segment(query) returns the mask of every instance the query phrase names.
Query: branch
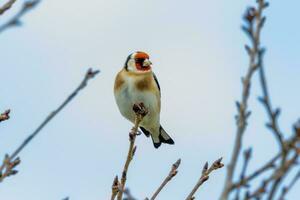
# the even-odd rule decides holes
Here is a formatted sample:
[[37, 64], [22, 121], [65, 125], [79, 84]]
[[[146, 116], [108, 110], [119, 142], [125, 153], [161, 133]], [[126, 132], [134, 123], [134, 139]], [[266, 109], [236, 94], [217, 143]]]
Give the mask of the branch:
[[[280, 146], [281, 150], [281, 164], [280, 168], [283, 172], [274, 181], [270, 191], [268, 199], [271, 200], [274, 196], [278, 188], [280, 183], [286, 174], [289, 169], [285, 167], [285, 163], [287, 158], [287, 156], [290, 150], [290, 147], [286, 146], [284, 142], [283, 135], [279, 129], [278, 121], [279, 113], [280, 115], [280, 110], [279, 108], [273, 109], [271, 105], [271, 101], [269, 95], [264, 69], [262, 56], [263, 58], [263, 53], [259, 53], [258, 56], [258, 60], [260, 64], [259, 67], [259, 72], [260, 82], [262, 90], [263, 95], [259, 100], [261, 101], [265, 108], [270, 121], [266, 124], [269, 129], [271, 129], [274, 135]], [[259, 1], [259, 5], [263, 5], [263, 1]], [[297, 153], [295, 159], [297, 159]]]
[[119, 191], [119, 183], [120, 185], [118, 178], [118, 176], [116, 176], [113, 181], [112, 187], [112, 191], [111, 200], [114, 200], [117, 195]]
[[[249, 164], [250, 159], [252, 155], [252, 149], [250, 148], [244, 151], [244, 161], [242, 169], [240, 176], [240, 180], [244, 180], [244, 179], [246, 175], [246, 171]], [[237, 190], [236, 194], [236, 198], [234, 199], [238, 200], [240, 195], [240, 191], [241, 187], [238, 187]]]
[[98, 70], [93, 71], [92, 69], [89, 69], [86, 73], [84, 78], [80, 84], [67, 98], [60, 106], [49, 114], [46, 118], [37, 128], [33, 133], [26, 138], [23, 142], [11, 155], [7, 157], [0, 168], [0, 172], [2, 172], [7, 166], [6, 162], [10, 163], [14, 161], [18, 154], [35, 138], [38, 134], [54, 117], [69, 103], [76, 97], [79, 92], [87, 86], [88, 81], [96, 76], [99, 72]]
[[284, 178], [288, 173], [291, 169], [293, 165], [297, 163], [297, 160], [299, 156], [299, 153], [297, 152], [295, 152], [294, 156], [289, 160], [285, 159], [284, 161], [274, 173], [272, 177], [272, 180], [274, 180], [273, 185], [272, 183], [271, 189], [269, 195], [267, 199], [270, 200], [272, 200], [274, 197], [278, 189], [279, 185], [283, 180]]
[[138, 128], [140, 123], [145, 115], [147, 115], [148, 111], [145, 107], [143, 103], [139, 103], [141, 104], [134, 104], [133, 109], [133, 110], [135, 113], [135, 122], [134, 126], [129, 134], [129, 139], [130, 143], [126, 161], [123, 168], [121, 180], [117, 197], [118, 200], [122, 200], [122, 197], [124, 192], [127, 176], [128, 169], [131, 161], [132, 161], [134, 154], [136, 150], [135, 141], [136, 137], [138, 134]]
[[7, 120], [10, 118], [9, 113], [10, 115], [10, 110], [9, 109], [5, 111], [1, 114], [0, 115], [0, 122]]
[[242, 140], [247, 124], [247, 120], [251, 113], [247, 110], [248, 108], [248, 101], [250, 94], [250, 90], [251, 80], [253, 75], [255, 71], [259, 68], [260, 62], [257, 61], [257, 56], [263, 51], [260, 47], [260, 37], [261, 31], [266, 17], [262, 17], [263, 10], [269, 5], [263, 1], [265, 0], [258, 0], [259, 4], [257, 9], [252, 7], [248, 9], [244, 17], [245, 23], [246, 21], [246, 26], [241, 27], [250, 38], [252, 47], [249, 47], [247, 44], [245, 47], [247, 52], [249, 56], [249, 65], [248, 70], [246, 76], [242, 79], [243, 87], [242, 96], [241, 101], [237, 103], [238, 112], [237, 119], [237, 129], [235, 142], [233, 151], [231, 159], [227, 169], [227, 174], [225, 180], [225, 185], [221, 196], [221, 200], [227, 200], [230, 192], [231, 192], [232, 182], [234, 174], [238, 159], [242, 146]]
[[[280, 110], [279, 108], [273, 109], [271, 105], [271, 102], [267, 85], [267, 83], [265, 75], [263, 63], [263, 59], [264, 49], [263, 49], [258, 53], [257, 57], [259, 65], [259, 73], [260, 83], [262, 90], [263, 96], [259, 98], [259, 101], [263, 104], [265, 108], [270, 121], [266, 124], [267, 127], [272, 130], [284, 154], [285, 148], [283, 140], [283, 135], [279, 129], [278, 121], [279, 113], [280, 115]], [[261, 0], [257, 2], [259, 2], [259, 7], [263, 7], [264, 2], [265, 1]]]
[[295, 184], [300, 178], [300, 170], [299, 170], [295, 177], [294, 177], [290, 183], [291, 184], [286, 185], [288, 186], [283, 187], [281, 195], [279, 199], [279, 200], [283, 200], [286, 198], [284, 198], [286, 195], [292, 188]]
[[0, 15], [1, 15], [12, 7], [12, 5], [17, 1], [15, 0], [10, 0], [1, 7], [0, 8]]
[[125, 189], [124, 193], [126, 196], [127, 197], [122, 200], [138, 200], [135, 198], [134, 197], [131, 193], [129, 189]]
[[267, 191], [267, 186], [270, 180], [264, 180], [263, 182], [262, 180], [261, 186], [255, 190], [252, 194], [248, 191], [246, 193], [244, 200], [249, 200], [255, 198], [257, 200], [259, 200], [263, 194]]
[[249, 192], [247, 192], [246, 197], [245, 199], [248, 200], [254, 198], [258, 198], [265, 194], [267, 190], [267, 188], [272, 182], [273, 184], [269, 193], [269, 197], [266, 199], [272, 200], [275, 193], [276, 189], [279, 184], [283, 179], [283, 177], [287, 175], [288, 171], [290, 171], [291, 167], [295, 164], [298, 157], [298, 155], [296, 152], [293, 157], [289, 160], [286, 160], [286, 161], [282, 167], [281, 165], [276, 169], [275, 169], [273, 173], [267, 179], [262, 182], [261, 186], [256, 189], [252, 194]]
[[260, 175], [264, 172], [275, 167], [275, 162], [281, 157], [281, 153], [279, 153], [269, 161], [261, 167], [259, 168], [250, 175], [241, 179], [236, 183], [232, 184], [232, 187], [229, 189], [233, 190], [240, 187], [247, 185], [250, 181], [254, 179]]
[[[282, 159], [283, 155], [281, 151], [273, 158], [269, 161], [263, 166], [247, 177], [235, 184], [233, 184], [232, 190], [244, 186], [249, 186], [249, 182], [253, 179], [259, 176], [260, 174], [268, 169], [274, 168], [274, 170], [270, 176], [266, 179], [262, 181], [261, 185], [255, 190], [251, 193], [247, 191], [244, 200], [256, 199], [260, 199], [266, 192], [268, 187], [272, 184], [268, 199], [273, 199], [274, 195], [277, 190], [279, 185], [290, 170], [297, 164], [297, 160], [299, 156], [300, 152], [296, 144], [300, 141], [300, 122], [294, 126], [295, 134], [288, 140], [284, 142], [287, 150], [287, 154], [294, 152], [293, 157], [289, 160], [285, 159], [285, 161], [276, 167], [276, 163], [275, 163], [278, 159]], [[283, 194], [285, 189], [284, 187], [282, 192]]]
[[222, 158], [221, 158], [217, 160], [208, 168], [208, 164], [207, 161], [203, 168], [201, 177], [200, 178], [190, 193], [187, 197], [186, 200], [192, 200], [194, 199], [194, 195], [201, 185], [209, 179], [209, 176], [211, 172], [218, 169], [223, 167], [224, 165], [222, 162], [221, 164]]
[[9, 20], [5, 23], [0, 26], [0, 33], [7, 29], [8, 28], [22, 25], [21, 19], [26, 13], [30, 11], [40, 3], [40, 0], [30, 0], [32, 1], [28, 1], [24, 2], [22, 8]]
[[3, 161], [4, 169], [5, 169], [4, 173], [2, 172], [3, 170], [0, 171], [0, 182], [4, 181], [2, 180], [9, 176], [14, 175], [18, 173], [18, 171], [14, 169], [17, 165], [19, 165], [21, 161], [20, 160], [18, 156], [16, 159], [15, 159], [11, 161], [12, 160], [10, 160], [8, 155], [5, 155], [5, 157]]
[[[271, 200], [275, 195], [281, 182], [282, 182], [284, 178], [294, 165], [296, 164], [300, 154], [299, 145], [298, 147], [300, 140], [300, 121], [294, 125], [294, 133], [292, 137], [288, 140], [284, 141], [284, 147], [282, 150], [282, 156], [281, 163], [273, 177], [274, 182], [272, 184], [268, 199]], [[288, 156], [291, 152], [295, 152], [294, 153], [293, 157], [289, 160], [288, 161]], [[282, 189], [285, 190], [285, 188]]]
[[161, 191], [172, 178], [177, 175], [178, 171], [177, 170], [181, 162], [181, 159], [178, 159], [172, 166], [170, 171], [168, 175], [164, 180], [157, 190], [155, 192], [151, 198], [150, 200], [154, 200], [158, 195]]

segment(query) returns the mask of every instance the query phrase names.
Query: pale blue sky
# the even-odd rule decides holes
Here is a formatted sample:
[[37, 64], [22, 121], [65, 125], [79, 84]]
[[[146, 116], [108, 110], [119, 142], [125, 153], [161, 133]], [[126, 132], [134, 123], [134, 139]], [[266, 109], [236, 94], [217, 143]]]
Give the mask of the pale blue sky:
[[[12, 109], [11, 119], [0, 126], [0, 142], [1, 154], [12, 152], [23, 140], [79, 83], [88, 67], [100, 68], [102, 72], [59, 116], [52, 121], [30, 145], [21, 154], [22, 163], [18, 168], [19, 174], [6, 180], [0, 186], [0, 199], [9, 200], [59, 200], [68, 195], [73, 200], [96, 200], [109, 198], [113, 177], [121, 172], [128, 147], [128, 132], [132, 125], [120, 115], [114, 100], [112, 90], [115, 74], [120, 70], [129, 54], [137, 50], [143, 50], [150, 54], [154, 70], [158, 77], [162, 90], [162, 125], [175, 140], [176, 146], [162, 146], [159, 150], [154, 149], [151, 140], [143, 136], [137, 138], [138, 151], [129, 171], [128, 186], [136, 197], [141, 199], [152, 194], [169, 170], [171, 164], [182, 157], [182, 163], [177, 176], [160, 195], [158, 199], [180, 200], [186, 196], [200, 175], [203, 164], [223, 156], [225, 165], [229, 161], [236, 127], [234, 117], [236, 110], [234, 101], [240, 98], [241, 88], [240, 78], [246, 71], [248, 60], [243, 46], [248, 40], [240, 30], [241, 18], [246, 6], [254, 1], [187, 0], [174, 2], [170, 0], [160, 1], [116, 0], [106, 1], [92, 0], [88, 1], [60, 0], [42, 1], [37, 8], [23, 18], [24, 26], [8, 30], [0, 35], [1, 74], [0, 97], [0, 110]], [[299, 0], [273, 1], [267, 12], [268, 20], [263, 32], [263, 43], [268, 49], [265, 59], [266, 70], [274, 105], [280, 105], [283, 111], [279, 121], [283, 130], [290, 134], [292, 125], [299, 117], [300, 109], [300, 96], [298, 91], [300, 70], [299, 43], [300, 28], [296, 23], [300, 16], [298, 9], [300, 5]], [[277, 145], [269, 131], [264, 128], [266, 117], [264, 110], [257, 100], [257, 96], [261, 93], [255, 77], [250, 105], [253, 114], [250, 119], [248, 131], [245, 137], [245, 148], [255, 144], [254, 157], [250, 165], [250, 170], [265, 160], [276, 152]], [[218, 199], [225, 175], [225, 168], [212, 174], [211, 179], [196, 193], [199, 199]], [[0, 18], [0, 24], [21, 6], [20, 0], [5, 16]], [[289, 195], [289, 199], [296, 199], [300, 194], [298, 184]]]

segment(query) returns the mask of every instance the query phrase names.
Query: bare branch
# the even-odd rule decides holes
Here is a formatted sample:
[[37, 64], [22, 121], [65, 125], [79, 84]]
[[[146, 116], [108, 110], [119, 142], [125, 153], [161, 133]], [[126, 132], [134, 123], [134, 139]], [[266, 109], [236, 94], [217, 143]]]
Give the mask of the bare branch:
[[5, 111], [1, 114], [0, 115], [0, 122], [7, 120], [10, 118], [9, 113], [10, 115], [10, 110], [9, 109]]
[[[246, 173], [247, 168], [251, 157], [252, 155], [252, 149], [250, 148], [244, 151], [244, 161], [242, 169], [240, 176], [240, 180], [244, 180]], [[234, 199], [238, 200], [240, 195], [240, 191], [241, 187], [238, 187], [236, 193], [236, 198]]]
[[208, 168], [208, 163], [205, 164], [203, 168], [201, 177], [200, 178], [190, 193], [187, 197], [186, 200], [192, 200], [194, 199], [194, 195], [201, 185], [209, 179], [209, 176], [211, 172], [218, 169], [223, 167], [224, 165], [222, 162], [221, 164], [222, 158], [221, 158], [217, 160]]
[[134, 104], [133, 109], [133, 110], [135, 113], [135, 122], [134, 126], [129, 134], [129, 139], [130, 143], [126, 161], [122, 172], [121, 180], [119, 190], [117, 197], [118, 200], [122, 200], [122, 197], [124, 192], [127, 176], [128, 169], [131, 161], [132, 161], [134, 154], [136, 150], [135, 141], [136, 137], [138, 134], [138, 128], [140, 123], [145, 115], [147, 115], [148, 111], [145, 107], [143, 103], [139, 103], [141, 104]]
[[93, 71], [92, 69], [89, 69], [86, 73], [84, 78], [80, 84], [67, 98], [60, 106], [49, 114], [46, 118], [37, 128], [33, 133], [29, 135], [17, 149], [9, 156], [5, 159], [6, 161], [7, 162], [3, 162], [2, 166], [0, 168], [0, 172], [4, 171], [2, 170], [8, 165], [5, 163], [9, 163], [13, 162], [19, 153], [33, 140], [38, 134], [54, 117], [69, 103], [74, 99], [79, 92], [80, 91], [86, 87], [89, 80], [95, 77], [99, 72], [98, 70]]
[[249, 192], [247, 192], [245, 198], [243, 199], [248, 200], [249, 200], [253, 198], [258, 199], [260, 199], [263, 194], [267, 191], [267, 186], [270, 180], [264, 180], [263, 182], [262, 180], [261, 186], [255, 190], [252, 194]]
[[237, 183], [233, 184], [231, 190], [247, 185], [250, 181], [254, 179], [260, 175], [264, 172], [275, 167], [275, 162], [281, 157], [281, 153], [279, 153], [269, 161], [263, 165], [263, 166], [259, 168], [251, 174], [249, 176], [245, 177], [244, 178], [239, 180]]
[[[278, 120], [278, 118], [280, 114], [280, 110], [279, 108], [273, 109], [271, 105], [271, 102], [267, 85], [264, 69], [263, 62], [263, 58], [264, 50], [262, 50], [258, 53], [259, 71], [260, 83], [262, 90], [263, 95], [259, 100], [264, 106], [265, 108], [270, 121], [265, 125], [270, 129], [271, 129], [274, 134], [275, 137], [280, 145], [280, 146], [282, 150], [284, 154], [285, 152], [285, 148], [283, 140], [283, 135], [279, 129]], [[258, 1], [261, 3], [262, 5], [262, 1]]]
[[[280, 184], [283, 180], [284, 178], [292, 168], [294, 166], [297, 164], [297, 160], [299, 156], [299, 152], [296, 147], [297, 143], [300, 139], [300, 128], [300, 124], [299, 123], [294, 126], [295, 132], [293, 136], [288, 140], [284, 142], [286, 150], [285, 154], [281, 148], [281, 152], [273, 159], [277, 160], [279, 157], [281, 160], [281, 164], [277, 167], [276, 167], [274, 171], [268, 179], [264, 180], [264, 181], [260, 187], [252, 194], [249, 193], [248, 198], [245, 199], [260, 197], [264, 194], [266, 194], [266, 188], [270, 186], [270, 190], [268, 198], [266, 198], [270, 200], [274, 198], [275, 194], [277, 191]], [[294, 152], [294, 154], [292, 158], [288, 160], [289, 159], [286, 159], [288, 154], [292, 152]], [[275, 163], [272, 165], [275, 167]]]
[[[282, 150], [273, 158], [260, 168], [250, 175], [241, 180], [238, 181], [238, 183], [232, 185], [232, 190], [237, 189], [243, 186], [249, 187], [249, 182], [253, 179], [258, 177], [262, 173], [268, 169], [274, 169], [271, 175], [266, 179], [264, 179], [258, 188], [252, 192], [247, 191], [244, 200], [257, 199], [261, 199], [263, 195], [267, 195], [267, 188], [271, 188], [269, 192], [269, 200], [273, 199], [275, 194], [278, 189], [279, 185], [283, 180], [284, 178], [292, 168], [294, 166], [296, 166], [298, 157], [299, 157], [299, 152], [297, 148], [297, 144], [300, 140], [300, 125], [299, 123], [294, 126], [295, 134], [288, 140], [284, 141], [286, 148], [287, 154], [294, 152], [293, 158], [289, 159], [285, 159], [283, 163], [282, 162], [283, 155]], [[281, 162], [277, 167], [275, 162], [279, 160], [280, 158]], [[285, 189], [284, 187], [282, 192], [283, 194]]]
[[[10, 160], [8, 155], [5, 155], [5, 157], [3, 161], [3, 169], [0, 170], [0, 182], [4, 181], [2, 180], [9, 176], [17, 174], [18, 171], [14, 169], [17, 165], [19, 165], [21, 161], [19, 157], [15, 158], [17, 159], [11, 160]], [[5, 169], [4, 173], [1, 172]]]
[[283, 180], [284, 178], [292, 168], [293, 165], [296, 164], [297, 160], [299, 156], [299, 155], [296, 151], [294, 155], [290, 160], [284, 160], [285, 162], [280, 165], [278, 169], [274, 172], [271, 178], [271, 180], [274, 180], [273, 185], [272, 183], [271, 189], [270, 191], [267, 199], [270, 200], [272, 200], [274, 197], [278, 189], [279, 185]]
[[283, 187], [282, 192], [280, 196], [279, 200], [283, 200], [286, 198], [284, 198], [286, 195], [292, 188], [295, 184], [300, 178], [300, 169], [296, 175], [288, 185]]
[[131, 193], [129, 189], [125, 189], [124, 193], [126, 196], [127, 197], [122, 200], [138, 200], [135, 198], [134, 197]]
[[151, 198], [150, 200], [154, 200], [161, 191], [172, 178], [177, 175], [178, 171], [177, 170], [181, 162], [181, 159], [178, 159], [172, 166], [170, 171], [168, 175], [164, 180], [157, 190], [155, 192]]
[[117, 195], [119, 191], [119, 183], [120, 185], [118, 178], [118, 176], [116, 176], [113, 181], [112, 187], [112, 191], [111, 200], [114, 200]]
[[248, 8], [244, 18], [246, 25], [242, 27], [243, 31], [250, 37], [252, 47], [246, 45], [246, 50], [249, 56], [249, 65], [248, 70], [246, 76], [242, 79], [243, 87], [241, 102], [237, 102], [238, 113], [237, 118], [237, 129], [235, 142], [233, 151], [231, 159], [227, 169], [227, 175], [226, 175], [224, 188], [221, 196], [221, 200], [227, 200], [230, 192], [231, 192], [232, 183], [235, 170], [238, 159], [242, 146], [242, 140], [247, 124], [247, 119], [250, 115], [250, 112], [246, 109], [248, 109], [248, 101], [250, 94], [250, 90], [251, 80], [253, 75], [255, 71], [259, 68], [260, 62], [258, 62], [257, 57], [262, 51], [260, 44], [260, 38], [261, 30], [263, 26], [265, 19], [262, 15], [264, 8], [266, 8], [266, 3], [262, 0], [257, 1], [259, 2], [263, 2], [258, 4], [258, 8]]
[[0, 33], [7, 29], [7, 28], [19, 26], [23, 23], [21, 23], [21, 18], [28, 12], [32, 10], [34, 8], [39, 4], [41, 0], [30, 0], [32, 1], [27, 1], [23, 3], [23, 5], [19, 11], [9, 20], [5, 23], [0, 26]]
[[271, 200], [273, 197], [276, 191], [279, 184], [283, 179], [283, 177], [287, 175], [288, 171], [290, 171], [292, 166], [294, 165], [299, 155], [295, 154], [294, 155], [290, 160], [286, 160], [282, 167], [281, 165], [277, 168], [274, 171], [269, 177], [270, 178], [265, 179], [259, 187], [253, 192], [252, 193], [248, 192], [245, 199], [247, 200], [260, 197], [264, 194], [266, 194], [267, 188], [271, 184], [273, 184], [269, 193], [269, 195], [267, 199]]
[[12, 5], [17, 1], [15, 0], [10, 0], [1, 7], [0, 8], [0, 15], [1, 15], [12, 7]]
[[[281, 173], [280, 173], [272, 184], [268, 199], [272, 200], [276, 192], [279, 185], [283, 178], [286, 174], [289, 169], [285, 165], [287, 157], [288, 154], [290, 149], [285, 145], [283, 135], [279, 129], [278, 121], [279, 113], [280, 115], [280, 110], [279, 108], [273, 109], [271, 105], [271, 101], [269, 96], [269, 92], [267, 86], [262, 57], [263, 57], [263, 51], [258, 54], [258, 62], [260, 63], [259, 68], [260, 85], [261, 85], [263, 96], [260, 100], [264, 106], [265, 108], [270, 121], [267, 123], [267, 127], [272, 130], [273, 133], [280, 146], [281, 150], [281, 164], [280, 169], [279, 167]], [[258, 5], [263, 5], [264, 1], [260, 0]], [[297, 158], [297, 153], [295, 158], [296, 160]]]
[[245, 149], [244, 156], [244, 163], [240, 177], [240, 179], [244, 179], [248, 165], [252, 154], [252, 149], [250, 148], [246, 150]]

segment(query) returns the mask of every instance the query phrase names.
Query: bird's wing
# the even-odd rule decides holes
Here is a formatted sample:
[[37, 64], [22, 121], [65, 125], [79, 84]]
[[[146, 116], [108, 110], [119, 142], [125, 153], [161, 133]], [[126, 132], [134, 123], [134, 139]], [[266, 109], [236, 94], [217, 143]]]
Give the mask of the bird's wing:
[[155, 74], [153, 72], [153, 77], [155, 81], [160, 94], [161, 94], [160, 86], [157, 78]]

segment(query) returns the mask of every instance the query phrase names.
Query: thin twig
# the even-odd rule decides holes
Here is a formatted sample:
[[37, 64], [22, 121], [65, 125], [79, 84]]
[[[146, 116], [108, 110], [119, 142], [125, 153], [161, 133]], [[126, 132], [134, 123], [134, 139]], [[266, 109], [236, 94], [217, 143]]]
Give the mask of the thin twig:
[[1, 15], [12, 7], [12, 5], [17, 1], [15, 0], [10, 0], [1, 7], [0, 8], [0, 15]]
[[[261, 101], [265, 108], [270, 121], [266, 124], [269, 129], [271, 129], [274, 135], [280, 146], [281, 150], [281, 168], [284, 169], [284, 165], [287, 158], [288, 150], [284, 143], [283, 135], [279, 129], [278, 121], [279, 113], [280, 115], [280, 110], [279, 108], [273, 109], [271, 105], [271, 102], [267, 85], [266, 78], [264, 70], [263, 61], [263, 56], [264, 52], [262, 49], [262, 51], [258, 53], [259, 71], [260, 83], [262, 90], [263, 95], [259, 100]], [[268, 199], [272, 200], [275, 193], [282, 179], [285, 174], [283, 174], [277, 178], [274, 182], [271, 188]], [[264, 7], [264, 2], [263, 0], [259, 0], [258, 2], [260, 7]]]
[[[273, 133], [280, 146], [281, 152], [281, 163], [278, 170], [276, 176], [274, 176], [272, 184], [270, 188], [270, 191], [267, 199], [270, 200], [274, 199], [274, 197], [278, 189], [280, 184], [283, 180], [292, 166], [299, 156], [299, 152], [296, 152], [292, 160], [287, 160], [290, 152], [294, 149], [293, 145], [290, 145], [290, 141], [286, 142], [284, 140], [283, 133], [279, 130], [278, 119], [280, 112], [280, 108], [272, 109], [271, 102], [267, 85], [266, 76], [264, 71], [263, 58], [263, 51], [258, 54], [259, 70], [260, 83], [262, 90], [263, 96], [259, 99], [265, 107], [269, 120], [269, 121], [266, 125]], [[292, 139], [291, 143], [297, 142], [298, 137], [296, 133], [293, 139]], [[258, 0], [260, 7], [264, 6], [264, 0]], [[290, 164], [288, 163], [293, 162]]]
[[[259, 98], [260, 102], [264, 105], [265, 108], [270, 121], [265, 125], [273, 132], [273, 133], [280, 146], [282, 152], [281, 159], [282, 166], [283, 166], [285, 162], [287, 157], [288, 151], [284, 143], [283, 135], [279, 129], [278, 121], [279, 113], [280, 115], [280, 110], [279, 108], [273, 109], [271, 105], [271, 101], [269, 96], [269, 92], [267, 86], [263, 63], [263, 58], [262, 60], [263, 53], [259, 53], [258, 57], [259, 63], [260, 61], [259, 70], [260, 84], [262, 89], [263, 97]], [[279, 185], [282, 180], [283, 176], [279, 176], [274, 182], [271, 188], [268, 199], [272, 200], [275, 193]]]
[[[294, 125], [294, 133], [292, 137], [284, 142], [284, 149], [280, 150], [282, 151], [281, 156], [281, 161], [280, 165], [276, 171], [274, 173], [272, 177], [273, 182], [270, 188], [269, 196], [268, 196], [267, 200], [272, 200], [278, 190], [280, 184], [287, 175], [290, 170], [291, 172], [293, 165], [294, 167], [297, 163], [298, 157], [299, 159], [300, 152], [297, 145], [299, 143], [300, 139], [300, 124], [299, 122]], [[288, 156], [291, 152], [292, 153], [294, 154], [292, 158], [288, 160]]]
[[170, 171], [168, 175], [164, 180], [157, 190], [155, 192], [151, 198], [150, 199], [150, 200], [154, 200], [158, 195], [161, 191], [172, 178], [177, 175], [178, 171], [177, 170], [181, 162], [181, 159], [178, 159], [172, 166]]
[[249, 57], [249, 65], [248, 70], [246, 76], [242, 79], [243, 87], [242, 96], [241, 101], [237, 103], [238, 112], [237, 119], [237, 129], [235, 142], [233, 151], [231, 159], [227, 169], [227, 174], [225, 180], [225, 185], [221, 196], [221, 200], [227, 200], [230, 192], [231, 192], [232, 182], [236, 166], [238, 159], [242, 146], [242, 140], [247, 124], [247, 120], [251, 113], [248, 110], [248, 101], [250, 94], [250, 90], [251, 80], [254, 73], [258, 68], [260, 63], [257, 60], [257, 55], [261, 52], [260, 43], [260, 38], [261, 30], [263, 26], [265, 19], [262, 15], [263, 9], [267, 7], [268, 4], [263, 1], [265, 0], [259, 0], [259, 2], [263, 2], [263, 4], [259, 3], [257, 11], [255, 8], [249, 8], [246, 13], [244, 17], [247, 26], [243, 26], [242, 28], [250, 38], [252, 46], [252, 48], [247, 45], [245, 46]]
[[[279, 129], [278, 121], [279, 113], [280, 115], [280, 110], [279, 108], [273, 109], [272, 107], [268, 89], [267, 85], [266, 76], [264, 70], [263, 59], [263, 55], [264, 51], [262, 51], [258, 54], [259, 70], [260, 83], [262, 90], [263, 96], [259, 98], [259, 101], [263, 104], [265, 108], [270, 121], [266, 124], [267, 127], [272, 130], [284, 154], [286, 152], [283, 140], [283, 135]], [[264, 2], [260, 1], [259, 1], [261, 5]]]
[[8, 155], [5, 155], [5, 157], [3, 161], [4, 169], [5, 169], [4, 173], [2, 172], [3, 170], [0, 171], [0, 182], [2, 182], [6, 177], [17, 174], [18, 172], [19, 171], [15, 170], [15, 167], [20, 164], [21, 161], [19, 157], [15, 158], [17, 159], [11, 160], [10, 160]]
[[125, 189], [124, 192], [124, 193], [126, 196], [127, 197], [122, 200], [137, 200], [131, 193], [129, 189]]
[[244, 162], [240, 177], [240, 179], [244, 179], [248, 165], [252, 154], [252, 149], [250, 148], [246, 150], [245, 149], [244, 156]]
[[[240, 180], [244, 180], [245, 176], [246, 176], [246, 172], [250, 159], [252, 155], [252, 148], [250, 148], [244, 151], [244, 161], [242, 169], [240, 176]], [[235, 200], [239, 200], [240, 193], [241, 187], [238, 187], [236, 192], [236, 196]]]
[[296, 175], [288, 185], [283, 187], [282, 192], [280, 196], [279, 200], [283, 200], [286, 198], [284, 198], [289, 191], [290, 191], [295, 184], [300, 178], [300, 171], [298, 171], [298, 173]]
[[[45, 119], [36, 129], [33, 133], [29, 135], [17, 149], [7, 158], [7, 162], [12, 162], [23, 149], [35, 138], [38, 134], [54, 117], [69, 103], [74, 99], [79, 92], [87, 86], [88, 81], [95, 77], [99, 72], [99, 70], [92, 71], [94, 70], [90, 69], [86, 72], [84, 78], [80, 84], [67, 98], [60, 106], [49, 114]], [[2, 172], [6, 165], [6, 164], [4, 161], [2, 165], [0, 168], [0, 172]]]
[[[285, 160], [285, 162], [276, 167], [275, 163], [280, 157], [282, 160], [282, 152], [281, 152], [268, 162], [259, 170], [255, 172], [262, 171], [260, 170], [264, 171], [267, 169], [275, 168], [271, 175], [266, 179], [264, 179], [259, 187], [251, 193], [250, 192], [246, 192], [245, 200], [256, 199], [261, 199], [264, 194], [266, 194], [267, 188], [271, 185], [268, 199], [273, 199], [274, 195], [277, 190], [279, 185], [283, 180], [284, 178], [296, 163], [299, 156], [299, 152], [297, 150], [294, 145], [299, 141], [300, 137], [299, 133], [300, 129], [299, 124], [296, 124], [294, 128], [295, 129], [295, 133], [292, 138], [286, 141], [285, 142], [287, 149], [287, 153], [294, 151], [294, 156], [289, 160]], [[257, 177], [261, 173], [253, 173], [253, 174], [249, 176], [235, 185], [233, 189], [249, 184], [249, 181]]]
[[263, 180], [260, 187], [259, 187], [252, 193], [248, 192], [250, 191], [246, 192], [246, 194], [244, 200], [256, 199], [256, 200], [261, 198], [261, 197], [266, 191], [267, 186], [270, 180]]
[[9, 113], [10, 115], [10, 110], [9, 109], [5, 111], [1, 114], [0, 115], [0, 122], [7, 120], [10, 118]]
[[30, 0], [32, 1], [27, 1], [23, 3], [23, 5], [19, 11], [10, 19], [5, 23], [0, 26], [0, 33], [7, 29], [7, 28], [19, 26], [23, 23], [21, 23], [21, 18], [28, 12], [32, 10], [34, 8], [39, 4], [41, 0]]
[[113, 181], [112, 187], [112, 191], [111, 200], [114, 200], [117, 195], [119, 191], [119, 183], [118, 176], [116, 176]]
[[275, 167], [275, 162], [281, 157], [281, 153], [278, 153], [278, 154], [266, 163], [261, 167], [256, 170], [251, 174], [248, 176], [243, 178], [242, 180], [240, 179], [237, 183], [233, 184], [231, 190], [247, 185], [250, 181], [254, 179], [260, 175], [264, 172]]
[[147, 115], [148, 111], [145, 107], [143, 103], [139, 103], [141, 104], [134, 104], [133, 109], [133, 110], [135, 113], [135, 122], [134, 126], [129, 134], [129, 139], [130, 143], [128, 151], [127, 157], [122, 173], [120, 185], [119, 190], [117, 197], [118, 200], [122, 200], [122, 198], [124, 191], [127, 178], [128, 169], [131, 161], [132, 161], [135, 151], [136, 151], [135, 140], [138, 133], [138, 128], [140, 123], [145, 115]]
[[[291, 168], [295, 163], [298, 157], [299, 156], [295, 153], [293, 157], [289, 160], [286, 161], [283, 166], [284, 167], [280, 166], [276, 169], [274, 171], [269, 177], [262, 182], [261, 186], [256, 189], [253, 193], [248, 192], [248, 193], [245, 199], [247, 200], [260, 197], [264, 194], [265, 194], [267, 190], [266, 190], [268, 186], [272, 183], [273, 183], [273, 189], [274, 185], [278, 185], [283, 178], [283, 177], [287, 175]], [[269, 195], [268, 199], [270, 199], [272, 188], [270, 192], [269, 191]], [[273, 197], [273, 194], [272, 195]]]
[[281, 164], [277, 170], [274, 173], [272, 177], [272, 181], [273, 179], [274, 181], [272, 185], [267, 199], [270, 200], [272, 200], [274, 197], [280, 184], [287, 175], [290, 170], [291, 170], [292, 166], [296, 163], [299, 156], [300, 155], [296, 152], [295, 152], [293, 157], [289, 160], [285, 159], [285, 162]]
[[[266, 109], [268, 116], [270, 120], [266, 125], [268, 128], [272, 130], [276, 138], [279, 143], [281, 148], [285, 151], [284, 147], [285, 148], [283, 140], [283, 135], [279, 129], [278, 122], [277, 122], [279, 114], [280, 114], [280, 110], [281, 109], [277, 108], [275, 110], [272, 108], [270, 99], [267, 87], [267, 84], [265, 76], [264, 69], [262, 64], [261, 62], [260, 69], [260, 80], [263, 93], [263, 97], [259, 98], [260, 102], [263, 104]], [[262, 59], [260, 58], [259, 58], [260, 60]]]
[[207, 161], [203, 168], [201, 177], [200, 177], [198, 181], [192, 190], [187, 197], [186, 200], [192, 200], [194, 199], [194, 195], [201, 185], [209, 179], [209, 176], [211, 172], [218, 169], [223, 167], [224, 165], [222, 162], [221, 164], [222, 158], [221, 158], [217, 160], [208, 168], [208, 164]]

